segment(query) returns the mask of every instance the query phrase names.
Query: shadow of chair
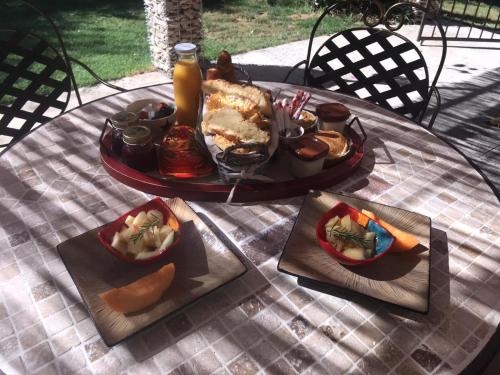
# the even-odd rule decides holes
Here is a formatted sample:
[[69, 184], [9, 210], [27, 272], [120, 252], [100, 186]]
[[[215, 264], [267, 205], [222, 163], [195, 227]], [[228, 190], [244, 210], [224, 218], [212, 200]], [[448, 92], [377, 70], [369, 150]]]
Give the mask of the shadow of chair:
[[[446, 38], [441, 24], [427, 8], [411, 3], [398, 3], [391, 6], [385, 11], [380, 1], [371, 1], [363, 10], [363, 21], [366, 26], [344, 30], [328, 38], [313, 54], [312, 44], [321, 23], [325, 17], [333, 14], [344, 1], [338, 1], [325, 9], [314, 25], [310, 35], [306, 59], [301, 61], [291, 68], [284, 80], [286, 82], [295, 69], [304, 65], [303, 85], [305, 85], [333, 90], [371, 101], [387, 109], [410, 118], [420, 124], [428, 108], [431, 97], [435, 96], [437, 106], [427, 126], [431, 129], [440, 107], [440, 95], [436, 85], [446, 57]], [[442, 37], [442, 51], [440, 63], [431, 82], [427, 65], [421, 52], [408, 38], [396, 33], [413, 14], [413, 9], [425, 14], [426, 18], [435, 23]]]
[[50, 16], [27, 1], [19, 0], [24, 6], [42, 16], [57, 38], [58, 44], [56, 48], [43, 39], [30, 31], [14, 29], [0, 29], [0, 147], [4, 147], [2, 153], [33, 129], [64, 112], [67, 107], [73, 89], [79, 105], [83, 105], [72, 68], [72, 64], [78, 64], [98, 81], [118, 91], [127, 91], [122, 88], [104, 81], [88, 66], [68, 54], [59, 30]]

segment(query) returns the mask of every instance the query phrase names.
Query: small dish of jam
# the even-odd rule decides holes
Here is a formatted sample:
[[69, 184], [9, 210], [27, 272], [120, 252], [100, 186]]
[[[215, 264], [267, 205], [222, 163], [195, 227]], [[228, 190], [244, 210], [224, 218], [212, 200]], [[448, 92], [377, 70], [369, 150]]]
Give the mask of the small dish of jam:
[[139, 116], [132, 112], [123, 111], [117, 113], [111, 117], [110, 121], [112, 130], [111, 136], [112, 138], [111, 148], [114, 153], [121, 156], [121, 152], [123, 145], [123, 131], [127, 128], [136, 124]]
[[327, 144], [311, 135], [306, 135], [299, 139], [299, 140], [289, 143], [289, 151], [291, 155], [291, 171], [294, 176], [299, 178], [306, 177], [320, 173], [323, 168], [323, 165], [329, 151], [329, 147]]
[[340, 103], [323, 103], [316, 106], [316, 113], [320, 121], [320, 126], [322, 130], [334, 130], [341, 133], [343, 132], [347, 121], [351, 115], [350, 110], [344, 105]]
[[123, 132], [123, 145], [121, 153], [122, 158], [125, 164], [130, 167], [142, 171], [150, 171], [155, 169], [157, 165], [156, 160], [156, 152], [152, 140], [151, 131], [148, 127], [142, 126], [132, 126], [127, 128]]

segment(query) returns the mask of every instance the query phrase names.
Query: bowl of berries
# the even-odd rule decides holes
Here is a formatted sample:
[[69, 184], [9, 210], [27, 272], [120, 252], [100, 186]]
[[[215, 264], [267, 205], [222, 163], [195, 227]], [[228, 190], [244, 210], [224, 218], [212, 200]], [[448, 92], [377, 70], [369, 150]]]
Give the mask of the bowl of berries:
[[126, 108], [126, 110], [132, 112], [137, 113], [138, 117], [138, 124], [149, 127], [152, 130], [159, 128], [168, 127], [175, 124], [176, 118], [176, 106], [172, 103], [161, 101], [157, 99], [142, 99], [131, 103]]

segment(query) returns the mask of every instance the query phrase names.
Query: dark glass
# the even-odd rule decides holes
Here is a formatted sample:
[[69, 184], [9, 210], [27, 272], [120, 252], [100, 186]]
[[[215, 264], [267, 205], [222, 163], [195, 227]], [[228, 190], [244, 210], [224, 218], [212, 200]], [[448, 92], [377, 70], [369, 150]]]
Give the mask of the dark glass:
[[112, 145], [111, 143], [112, 150], [115, 154], [120, 155], [121, 155], [122, 148], [124, 144], [123, 139], [123, 130], [125, 129], [121, 128], [113, 127], [112, 132]]
[[150, 171], [156, 169], [156, 155], [153, 143], [150, 141], [142, 144], [132, 144], [124, 143], [121, 151], [123, 160], [125, 164], [132, 168], [136, 169], [140, 171]]
[[131, 126], [136, 123], [138, 119], [138, 114], [131, 112], [123, 111], [117, 113], [111, 117], [109, 121], [112, 128], [112, 138], [111, 149], [115, 154], [120, 155], [124, 143], [123, 138], [123, 133], [125, 129]]

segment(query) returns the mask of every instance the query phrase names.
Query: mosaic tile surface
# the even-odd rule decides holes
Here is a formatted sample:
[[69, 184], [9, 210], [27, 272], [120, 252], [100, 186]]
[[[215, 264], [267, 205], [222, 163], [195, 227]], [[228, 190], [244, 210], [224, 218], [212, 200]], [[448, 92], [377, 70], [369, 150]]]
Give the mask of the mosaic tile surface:
[[137, 98], [171, 96], [170, 86], [160, 86], [118, 95], [95, 102], [57, 118], [30, 135], [0, 158], [0, 204], [3, 212], [0, 221], [0, 369], [6, 373], [151, 374], [256, 374], [414, 373], [439, 374], [459, 372], [476, 356], [494, 332], [500, 319], [499, 291], [500, 285], [500, 211], [498, 201], [480, 175], [456, 152], [427, 132], [400, 118], [378, 110], [375, 106], [332, 93], [315, 92], [314, 99], [344, 102], [361, 118], [369, 135], [366, 156], [356, 174], [331, 190], [415, 211], [431, 217], [433, 221], [431, 256], [431, 311], [427, 316], [404, 311], [358, 297], [348, 301], [298, 287], [294, 278], [276, 272], [277, 260], [298, 212], [302, 198], [245, 206], [210, 203], [192, 203], [194, 208], [204, 212], [237, 244], [253, 266], [246, 275], [172, 317], [112, 348], [104, 345], [86, 311], [79, 295], [55, 248], [58, 243], [104, 223], [151, 198], [112, 179], [100, 165], [97, 143], [101, 121]]

